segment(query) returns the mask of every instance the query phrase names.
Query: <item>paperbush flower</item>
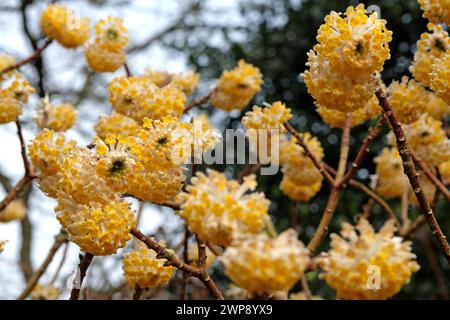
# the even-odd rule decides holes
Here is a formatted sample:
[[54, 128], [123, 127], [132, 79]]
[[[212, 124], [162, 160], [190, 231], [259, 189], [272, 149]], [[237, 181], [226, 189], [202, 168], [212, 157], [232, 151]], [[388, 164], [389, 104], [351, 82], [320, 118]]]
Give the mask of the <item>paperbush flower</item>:
[[84, 48], [84, 53], [87, 61], [91, 69], [98, 72], [113, 72], [117, 70], [123, 66], [126, 61], [126, 55], [123, 50], [117, 51], [110, 51], [102, 45], [94, 42], [94, 43], [87, 44]]
[[[15, 64], [16, 61], [15, 61], [14, 57], [11, 56], [7, 54], [1, 53], [0, 54], [0, 71], [2, 71], [11, 66]], [[6, 79], [14, 73], [16, 71], [11, 71], [1, 75], [0, 76], [0, 81], [2, 81]]]
[[449, 105], [435, 94], [431, 92], [429, 92], [429, 97], [427, 105], [427, 113], [435, 119], [440, 120], [444, 117], [448, 115], [450, 115], [450, 105]]
[[442, 26], [429, 24], [428, 26], [429, 32], [422, 33], [420, 39], [417, 43], [417, 50], [414, 56], [414, 60], [410, 68], [411, 71], [415, 79], [420, 82], [425, 86], [430, 87], [430, 74], [432, 70], [432, 64], [438, 59], [442, 58], [445, 53], [450, 47], [450, 38], [447, 32], [443, 30]]
[[431, 89], [435, 92], [437, 96], [444, 100], [448, 104], [450, 104], [450, 52], [445, 53], [441, 59], [434, 60], [434, 65], [433, 63], [430, 77]]
[[191, 184], [187, 188], [187, 192], [180, 193], [176, 198], [181, 205], [180, 216], [185, 219], [190, 230], [195, 233], [202, 239], [216, 245], [227, 246], [236, 238], [247, 234], [256, 234], [262, 230], [268, 212], [269, 202], [262, 193], [257, 193], [245, 194], [249, 191], [253, 191], [256, 187], [255, 175], [246, 177], [242, 185], [234, 180], [227, 180], [225, 175], [213, 170], [207, 170], [207, 174], [199, 172], [191, 180]]
[[148, 67], [145, 71], [144, 76], [148, 77], [154, 84], [161, 88], [168, 85], [172, 85], [177, 88], [184, 92], [185, 96], [190, 96], [194, 92], [197, 87], [200, 76], [198, 73], [192, 71], [188, 71], [184, 73], [170, 73], [162, 71], [154, 70]]
[[71, 128], [74, 124], [76, 120], [77, 113], [72, 105], [68, 103], [58, 104], [55, 105], [50, 103], [48, 96], [41, 100], [36, 121], [38, 127], [42, 129], [47, 128], [56, 132], [65, 131]]
[[439, 168], [439, 173], [440, 173], [445, 184], [449, 184], [450, 182], [450, 160], [439, 165], [438, 170]]
[[234, 109], [243, 109], [250, 101], [254, 96], [257, 93], [261, 90], [262, 79], [262, 75], [259, 69], [252, 65], [247, 63], [243, 60], [239, 60], [238, 66], [231, 70], [224, 71], [221, 76], [217, 85], [217, 88], [211, 98], [211, 102], [213, 106], [222, 109], [226, 111], [230, 111]]
[[141, 123], [145, 117], [153, 119], [160, 119], [166, 116], [170, 116], [179, 117], [183, 113], [186, 102], [186, 98], [182, 91], [171, 85], [160, 88], [153, 84], [149, 78], [143, 76], [139, 77], [119, 77], [114, 79], [109, 86], [109, 100], [116, 112], [123, 114]]
[[[362, 218], [355, 227], [347, 223], [342, 224], [341, 236], [331, 233], [331, 249], [320, 258], [319, 264], [323, 272], [320, 277], [326, 281], [328, 285], [335, 289], [337, 297], [341, 299], [361, 300], [366, 299], [387, 299], [399, 292], [404, 285], [408, 283], [413, 272], [418, 271], [419, 265], [415, 262], [416, 257], [411, 251], [411, 242], [404, 242], [402, 238], [394, 236], [395, 229], [393, 220], [388, 220], [377, 234], [366, 219]], [[379, 277], [374, 280], [369, 277]]]
[[175, 269], [174, 267], [164, 265], [165, 260], [156, 258], [156, 252], [147, 248], [144, 244], [140, 244], [137, 248], [130, 252], [125, 254], [123, 260], [123, 271], [128, 284], [140, 287], [142, 289], [161, 286], [169, 282]]
[[27, 212], [27, 209], [25, 205], [22, 200], [13, 200], [12, 202], [8, 204], [4, 210], [0, 211], [0, 222], [8, 222], [16, 220], [22, 220], [25, 216]]
[[435, 24], [443, 23], [450, 24], [450, 3], [446, 0], [418, 0], [422, 10], [424, 11], [423, 16], [431, 22]]
[[7, 83], [0, 86], [0, 124], [2, 124], [14, 121], [22, 114], [23, 110], [23, 104], [27, 102], [30, 95], [35, 92], [34, 88], [30, 86], [27, 80], [23, 79], [22, 75], [18, 73], [15, 73], [13, 78], [9, 79]]
[[89, 19], [79, 17], [76, 12], [73, 11], [64, 6], [56, 4], [51, 4], [42, 12], [41, 21], [41, 26], [42, 30], [48, 37], [57, 41], [66, 48], [74, 48], [83, 45], [89, 37]]
[[126, 116], [119, 113], [113, 113], [112, 115], [100, 117], [95, 126], [96, 133], [101, 139], [105, 139], [109, 135], [114, 135], [133, 136], [137, 134], [139, 127], [138, 123], [134, 120]]
[[270, 239], [264, 236], [258, 236], [245, 238], [238, 240], [231, 245], [220, 258], [225, 267], [225, 272], [234, 283], [254, 294], [259, 295], [270, 293], [274, 291], [286, 291], [292, 288], [295, 284], [303, 275], [309, 261], [309, 252], [297, 238], [297, 233], [292, 229], [284, 232], [274, 239]]
[[403, 167], [402, 160], [396, 148], [388, 149], [389, 148], [384, 148], [381, 154], [373, 159], [376, 164], [376, 178], [377, 182], [376, 191], [381, 195], [388, 198], [392, 198], [401, 197], [406, 188], [409, 186], [407, 178], [403, 171]]
[[[193, 157], [197, 159], [205, 152], [214, 149], [217, 144], [221, 141], [222, 137], [220, 131], [218, 130], [209, 122], [207, 114], [201, 114], [194, 117], [191, 122], [192, 126], [188, 128], [188, 132], [184, 132], [187, 130], [181, 130], [178, 134], [182, 135], [188, 134], [187, 138], [191, 141], [191, 150]], [[175, 132], [175, 136], [178, 135]]]
[[32, 300], [57, 300], [61, 294], [60, 289], [57, 288], [52, 285], [45, 285], [37, 284], [33, 289], [31, 293], [30, 294]]

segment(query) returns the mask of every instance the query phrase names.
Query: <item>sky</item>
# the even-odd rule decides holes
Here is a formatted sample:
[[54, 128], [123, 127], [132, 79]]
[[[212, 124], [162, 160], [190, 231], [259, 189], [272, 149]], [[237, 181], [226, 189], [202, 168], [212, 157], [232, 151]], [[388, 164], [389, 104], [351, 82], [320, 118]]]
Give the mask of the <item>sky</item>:
[[[82, 16], [89, 16], [92, 23], [109, 15], [123, 18], [130, 33], [130, 45], [140, 43], [170, 25], [179, 15], [186, 1], [167, 0], [163, 1], [149, 0], [136, 0], [128, 7], [113, 6], [107, 5], [103, 7], [90, 5], [85, 0], [75, 1], [58, 1], [72, 8], [77, 8]], [[86, 66], [81, 47], [75, 50], [67, 50], [56, 44], [52, 44], [44, 53], [44, 58], [47, 63], [49, 90], [80, 89], [83, 83], [82, 71]], [[56, 201], [43, 195], [35, 185], [28, 214], [34, 229], [33, 238], [32, 260], [35, 270], [44, 259], [60, 227], [53, 210]], [[0, 240], [8, 240], [5, 250], [0, 256], [0, 299], [14, 299], [21, 291], [25, 285], [17, 263], [20, 250], [20, 223], [16, 221], [0, 225]], [[18, 60], [28, 56], [32, 51], [22, 31], [20, 14], [13, 11], [2, 11], [2, 8], [18, 6], [19, 0], [2, 0], [0, 4], [0, 51], [13, 55]], [[166, 48], [157, 42], [149, 48], [131, 56], [128, 60], [133, 73], [139, 74], [147, 67], [174, 72], [182, 71], [187, 69], [186, 57], [182, 54]], [[0, 171], [7, 174], [13, 184], [23, 176], [23, 169], [19, 143], [14, 123], [0, 125]], [[79, 113], [83, 117], [66, 133], [67, 138], [74, 139], [81, 145], [89, 144], [93, 134], [93, 125], [101, 114], [108, 114], [111, 110], [109, 105], [89, 100], [79, 105]], [[201, 19], [211, 19], [217, 23], [241, 23], [237, 9], [237, 0], [206, 1], [207, 8]], [[143, 222], [140, 228], [145, 232], [150, 233], [163, 224], [167, 228], [175, 228], [180, 221], [170, 209], [162, 210], [151, 205], [146, 205], [143, 215]], [[65, 290], [60, 299], [67, 299], [71, 287], [70, 276], [74, 271], [78, 262], [78, 247], [74, 244], [70, 244], [66, 262], [61, 273], [61, 279], [70, 277], [66, 286], [63, 281], [58, 283]], [[38, 131], [33, 122], [38, 104], [38, 97], [32, 97], [20, 119], [27, 124], [24, 127], [24, 135], [27, 143]], [[45, 1], [38, 1], [27, 10], [32, 33], [38, 36], [40, 13], [45, 6]], [[117, 284], [121, 281], [121, 268], [116, 259], [101, 258], [110, 275], [110, 282]], [[60, 250], [40, 282], [45, 283], [50, 280], [61, 258], [62, 250]], [[107, 81], [123, 74], [123, 70], [104, 76], [106, 81], [95, 88], [105, 95]], [[27, 78], [35, 78], [32, 67], [25, 67], [21, 69]], [[220, 45], [220, 37], [211, 35], [211, 45]], [[55, 96], [56, 101], [65, 99], [65, 96]], [[4, 190], [0, 188], [0, 200], [5, 194]], [[137, 203], [130, 200], [136, 210]], [[86, 281], [89, 286], [89, 276]]]

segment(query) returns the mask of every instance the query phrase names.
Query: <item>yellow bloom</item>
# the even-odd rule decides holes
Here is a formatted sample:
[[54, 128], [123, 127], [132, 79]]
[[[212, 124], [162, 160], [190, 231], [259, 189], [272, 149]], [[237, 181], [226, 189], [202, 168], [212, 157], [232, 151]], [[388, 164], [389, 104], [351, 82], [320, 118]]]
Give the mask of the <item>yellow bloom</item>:
[[[283, 166], [288, 165], [293, 166], [299, 168], [315, 168], [314, 164], [305, 151], [297, 142], [297, 139], [294, 137], [287, 139], [283, 137], [280, 143], [280, 161]], [[320, 161], [324, 158], [324, 151], [319, 140], [315, 137], [314, 137], [308, 132], [302, 133], [305, 142], [308, 148], [315, 157]]]
[[450, 24], [450, 2], [447, 0], [418, 0], [422, 10], [424, 10], [423, 17], [427, 18], [430, 22], [436, 24], [443, 23]]
[[51, 285], [45, 285], [37, 284], [33, 289], [31, 293], [30, 294], [32, 300], [57, 300], [61, 294], [60, 289]]
[[39, 186], [42, 191], [52, 197], [56, 197], [57, 194], [58, 182], [57, 174], [62, 170], [64, 156], [76, 148], [76, 141], [66, 141], [62, 134], [55, 135], [55, 132], [44, 128], [31, 142], [28, 149], [29, 154], [35, 173], [39, 175]]
[[186, 96], [190, 96], [194, 92], [197, 87], [200, 76], [198, 73], [192, 71], [188, 71], [184, 73], [169, 73], [167, 72], [154, 70], [148, 67], [145, 71], [144, 76], [148, 77], [154, 84], [160, 88], [164, 87], [168, 85], [172, 85], [179, 89], [183, 91]]
[[242, 239], [235, 242], [230, 246], [220, 258], [225, 267], [225, 272], [231, 279], [236, 284], [254, 294], [266, 294], [275, 291], [287, 291], [293, 287], [301, 278], [309, 262], [309, 252], [297, 238], [297, 233], [291, 229], [284, 232], [274, 239], [269, 239], [263, 236], [256, 236]]
[[144, 244], [139, 244], [138, 248], [129, 253], [125, 253], [123, 260], [123, 270], [126, 280], [129, 285], [137, 286], [144, 289], [161, 286], [169, 282], [174, 272], [175, 268], [171, 266], [164, 266], [165, 260], [156, 258], [156, 252], [147, 248]]
[[149, 78], [143, 76], [139, 77], [118, 77], [111, 81], [109, 85], [109, 99], [112, 106], [117, 112], [125, 115], [141, 123], [145, 117], [153, 119], [160, 119], [166, 116], [180, 117], [184, 110], [186, 102], [186, 98], [182, 91], [171, 85], [160, 88], [153, 84]]
[[401, 82], [393, 81], [387, 90], [388, 95], [388, 99], [396, 115], [402, 123], [408, 124], [418, 120], [422, 114], [426, 113], [429, 97], [425, 88], [413, 79], [408, 79], [406, 76], [402, 78]]
[[404, 173], [403, 170], [402, 160], [396, 148], [388, 149], [389, 148], [384, 148], [381, 154], [373, 159], [376, 164], [376, 176], [377, 182], [376, 191], [381, 195], [388, 198], [394, 198], [401, 197], [406, 188], [409, 186], [408, 179]]
[[387, 299], [393, 296], [401, 290], [402, 286], [408, 283], [413, 272], [417, 271], [419, 267], [415, 260], [416, 256], [411, 251], [411, 242], [402, 242], [402, 238], [394, 236], [395, 227], [392, 219], [387, 222], [377, 234], [366, 219], [362, 218], [355, 227], [347, 223], [342, 224], [341, 236], [331, 233], [330, 250], [320, 258], [319, 264], [323, 272], [320, 276], [326, 281], [328, 285], [335, 289], [338, 298], [343, 299], [361, 300], [366, 299]]
[[41, 27], [43, 31], [48, 37], [57, 41], [66, 48], [74, 48], [83, 44], [89, 37], [89, 18], [82, 18], [78, 17], [76, 12], [70, 10], [64, 6], [56, 4], [51, 4], [42, 12], [41, 21]]
[[432, 70], [430, 75], [431, 89], [435, 92], [437, 96], [444, 100], [448, 104], [450, 104], [450, 52], [446, 52], [441, 59], [435, 60], [432, 66]]
[[124, 247], [131, 236], [129, 231], [135, 224], [134, 214], [130, 209], [129, 203], [118, 198], [113, 198], [105, 203], [99, 203], [91, 201], [86, 204], [77, 203], [74, 198], [63, 192], [58, 193], [58, 205], [55, 209], [58, 220], [64, 228], [68, 231], [69, 239], [78, 245], [80, 249], [91, 254], [101, 256], [115, 254], [119, 248]]
[[[204, 152], [214, 149], [217, 144], [221, 141], [221, 135], [219, 131], [209, 122], [207, 114], [201, 114], [192, 118], [192, 127], [187, 129], [187, 137], [191, 142], [191, 151], [195, 159], [199, 159]], [[184, 132], [180, 132], [180, 134], [185, 134]]]
[[392, 32], [387, 30], [386, 25], [386, 21], [378, 18], [378, 14], [374, 11], [369, 16], [362, 3], [355, 7], [349, 6], [344, 15], [333, 11], [325, 18], [325, 22], [319, 29], [317, 37], [318, 44], [313, 48], [317, 53], [325, 58], [329, 63], [331, 69], [344, 77], [348, 77], [354, 80], [367, 79], [372, 75], [382, 70], [384, 62], [391, 57], [388, 44], [392, 39]]
[[70, 103], [66, 103], [54, 105], [50, 103], [48, 96], [41, 100], [38, 111], [38, 115], [36, 121], [38, 127], [42, 129], [47, 128], [56, 132], [65, 131], [71, 128], [74, 124], [76, 120], [77, 114], [74, 108]]
[[30, 85], [28, 81], [24, 79], [20, 73], [15, 73], [14, 78], [10, 79], [10, 81], [8, 85], [0, 89], [0, 97], [7, 98], [11, 98], [16, 100], [20, 103], [27, 103], [30, 95], [35, 92], [35, 89]]
[[22, 220], [25, 216], [27, 212], [27, 209], [22, 200], [14, 200], [2, 211], [0, 211], [0, 222], [8, 222], [16, 220]]
[[95, 42], [102, 45], [105, 50], [112, 52], [122, 51], [128, 44], [129, 37], [128, 36], [128, 31], [123, 25], [123, 20], [121, 19], [110, 16], [109, 15], [107, 19], [103, 19], [98, 22], [95, 27]]
[[117, 51], [111, 51], [106, 47], [99, 43], [96, 42], [88, 44], [84, 47], [84, 53], [87, 61], [92, 70], [99, 72], [113, 72], [117, 70], [123, 66], [126, 61], [126, 56], [125, 51], [121, 50]]
[[96, 133], [101, 139], [105, 139], [110, 134], [114, 135], [133, 136], [137, 134], [139, 127], [138, 123], [134, 120], [119, 113], [114, 113], [111, 115], [102, 117], [96, 122], [95, 129]]
[[284, 175], [282, 180], [280, 184], [280, 190], [285, 194], [291, 199], [297, 201], [301, 201], [306, 202], [313, 198], [320, 190], [322, 186], [322, 179], [321, 179], [314, 183], [310, 184], [299, 185], [291, 180], [288, 175]]
[[11, 122], [16, 120], [18, 116], [22, 114], [23, 110], [22, 105], [20, 102], [15, 99], [11, 98], [7, 96], [4, 96], [2, 91], [0, 91], [0, 124], [3, 124]]
[[243, 126], [247, 129], [268, 129], [266, 130], [277, 129], [282, 132], [286, 132], [285, 131], [283, 124], [292, 118], [291, 109], [286, 107], [284, 103], [278, 101], [264, 108], [257, 106], [253, 107], [252, 111], [247, 112], [242, 119]]
[[440, 120], [444, 117], [448, 115], [450, 115], [450, 105], [449, 105], [435, 94], [433, 92], [429, 92], [429, 98], [427, 106], [427, 113], [435, 119]]
[[193, 183], [187, 187], [187, 193], [181, 193], [177, 196], [177, 200], [181, 205], [180, 216], [185, 219], [191, 231], [199, 235], [200, 238], [213, 244], [223, 246], [228, 246], [232, 240], [240, 236], [248, 234], [255, 234], [261, 231], [264, 225], [264, 221], [267, 217], [269, 202], [265, 197], [263, 193], [256, 193], [246, 194], [247, 191], [253, 191], [256, 187], [255, 175], [246, 177], [242, 185], [234, 180], [227, 180], [224, 174], [218, 172], [213, 170], [208, 170], [206, 175], [200, 171], [191, 181]]
[[[2, 71], [11, 66], [15, 64], [16, 61], [15, 61], [14, 57], [11, 56], [3, 53], [0, 53], [0, 71]], [[11, 71], [7, 73], [0, 76], [0, 81], [2, 81], [6, 79], [14, 73], [16, 71]]]
[[211, 97], [211, 102], [213, 106], [224, 110], [229, 111], [236, 109], [243, 109], [250, 101], [254, 96], [257, 93], [261, 90], [262, 79], [262, 75], [259, 69], [252, 65], [247, 63], [243, 60], [239, 60], [238, 66], [231, 70], [227, 70], [223, 72], [217, 86], [217, 89]]
[[432, 64], [438, 59], [442, 58], [445, 53], [450, 47], [450, 38], [447, 32], [443, 30], [442, 26], [429, 24], [428, 26], [429, 32], [422, 33], [420, 39], [417, 43], [417, 50], [415, 54], [413, 62], [410, 69], [415, 79], [420, 82], [425, 86], [430, 87], [430, 74], [432, 70]]
[[318, 54], [313, 50], [310, 50], [308, 54], [308, 61], [306, 64], [309, 68], [304, 74], [304, 81], [311, 96], [315, 99], [317, 104], [325, 108], [342, 112], [352, 112], [364, 107], [374, 95], [376, 88], [376, 83], [371, 78], [357, 79], [352, 79], [347, 76], [348, 72], [340, 73], [332, 70], [329, 61], [322, 56]]
[[439, 165], [439, 173], [440, 173], [445, 184], [450, 184], [450, 160]]

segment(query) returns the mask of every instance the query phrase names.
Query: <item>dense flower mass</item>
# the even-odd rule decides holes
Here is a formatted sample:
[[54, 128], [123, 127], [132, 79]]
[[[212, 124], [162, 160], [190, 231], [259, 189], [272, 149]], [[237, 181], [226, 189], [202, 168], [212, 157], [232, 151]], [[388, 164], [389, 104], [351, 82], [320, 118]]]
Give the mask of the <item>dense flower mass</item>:
[[192, 184], [187, 187], [187, 192], [179, 194], [177, 199], [181, 204], [180, 216], [185, 219], [191, 231], [196, 233], [202, 239], [216, 245], [227, 246], [235, 239], [246, 234], [256, 234], [261, 231], [267, 218], [269, 202], [262, 193], [257, 193], [245, 194], [249, 191], [253, 191], [256, 187], [255, 176], [247, 176], [242, 184], [234, 180], [227, 180], [225, 175], [213, 170], [208, 170], [206, 174], [198, 172], [196, 176], [191, 179]]
[[95, 126], [95, 131], [98, 137], [105, 139], [109, 135], [116, 135], [133, 136], [137, 134], [139, 127], [138, 123], [133, 119], [119, 113], [114, 113], [108, 116], [102, 116], [97, 122]]
[[450, 38], [447, 32], [443, 30], [442, 26], [438, 25], [429, 25], [428, 27], [430, 32], [426, 32], [421, 35], [420, 39], [417, 43], [417, 50], [414, 56], [414, 60], [410, 68], [410, 69], [416, 80], [420, 82], [425, 86], [430, 87], [430, 74], [432, 70], [432, 64], [438, 59], [442, 58], [445, 53], [450, 47]]
[[[14, 57], [11, 56], [7, 54], [1, 53], [0, 54], [0, 72], [14, 65], [16, 61], [15, 61]], [[0, 75], [0, 81], [2, 81], [8, 78], [14, 71], [10, 71], [2, 75]]]
[[397, 150], [398, 149], [392, 149], [384, 148], [381, 154], [373, 159], [376, 164], [376, 191], [381, 195], [388, 198], [394, 198], [401, 197], [408, 185], [408, 181], [406, 176], [403, 172], [402, 160]]
[[287, 230], [274, 239], [270, 239], [264, 236], [251, 237], [238, 240], [225, 250], [224, 255], [220, 258], [224, 265], [226, 274], [230, 277], [233, 282], [252, 293], [258, 295], [266, 294], [276, 291], [286, 291], [292, 288], [295, 284], [302, 276], [309, 262], [309, 252], [297, 238], [297, 233], [293, 230]]
[[228, 111], [236, 109], [243, 109], [250, 101], [254, 96], [257, 93], [261, 90], [262, 78], [262, 74], [258, 68], [241, 60], [240, 60], [237, 67], [231, 70], [224, 71], [219, 80], [216, 91], [214, 93], [211, 98], [211, 103], [216, 107]]
[[89, 37], [89, 19], [79, 17], [77, 13], [72, 10], [70, 10], [64, 6], [56, 4], [51, 4], [42, 12], [41, 21], [41, 27], [43, 31], [49, 38], [57, 41], [66, 48], [74, 48], [83, 45]]
[[444, 100], [448, 104], [450, 104], [450, 52], [446, 52], [441, 59], [435, 60], [432, 66], [432, 70], [430, 75], [431, 89], [435, 92], [437, 96]]
[[323, 254], [319, 262], [322, 272], [321, 276], [330, 286], [336, 290], [337, 297], [343, 299], [354, 299], [358, 300], [365, 299], [387, 299], [399, 292], [403, 285], [408, 283], [413, 273], [419, 269], [419, 265], [415, 261], [415, 256], [411, 251], [411, 242], [405, 242], [399, 237], [394, 236], [395, 227], [393, 220], [388, 220], [377, 234], [366, 219], [361, 218], [356, 227], [346, 223], [342, 224], [341, 236], [331, 233], [331, 248], [328, 252]]
[[8, 222], [16, 220], [20, 220], [24, 218], [27, 212], [27, 208], [22, 200], [13, 200], [4, 210], [0, 211], [0, 222]]
[[435, 94], [431, 92], [429, 92], [429, 98], [427, 106], [427, 114], [434, 118], [435, 119], [440, 120], [444, 117], [448, 115], [450, 115], [450, 105], [440, 98]]
[[140, 244], [137, 248], [130, 252], [125, 254], [123, 260], [123, 270], [126, 280], [129, 285], [137, 286], [142, 289], [146, 289], [163, 285], [169, 282], [175, 269], [174, 267], [164, 265], [165, 260], [155, 258], [157, 253], [142, 244]]
[[85, 56], [87, 61], [89, 65], [94, 71], [101, 72], [113, 72], [117, 70], [125, 64], [126, 60], [126, 56], [125, 51], [121, 50], [117, 51], [110, 51], [100, 44], [95, 42], [89, 44], [85, 46], [84, 51]]
[[4, 83], [0, 83], [0, 124], [11, 122], [16, 120], [18, 116], [22, 115], [23, 110], [23, 106], [28, 100], [30, 95], [35, 91], [33, 87], [31, 87], [27, 80], [24, 79], [21, 74], [15, 73], [13, 77]]
[[194, 92], [197, 87], [200, 76], [199, 74], [192, 71], [190, 71], [183, 73], [170, 73], [162, 71], [154, 70], [148, 67], [145, 71], [144, 75], [150, 79], [154, 84], [161, 88], [168, 85], [172, 85], [184, 92], [186, 96], [190, 96]]
[[51, 104], [48, 97], [48, 96], [41, 100], [37, 114], [36, 122], [39, 128], [43, 129], [46, 128], [57, 132], [69, 130], [74, 124], [76, 120], [77, 113], [72, 105], [68, 103], [56, 104]]
[[435, 24], [443, 23], [450, 24], [450, 3], [446, 0], [418, 0], [422, 10], [424, 11], [423, 16], [431, 22]]
[[168, 85], [161, 88], [157, 87], [150, 79], [144, 76], [138, 77], [119, 77], [114, 79], [109, 86], [109, 100], [115, 111], [133, 119], [141, 123], [145, 117], [153, 119], [160, 119], [166, 116], [170, 116], [179, 117], [183, 113], [186, 102], [186, 97], [182, 91], [174, 86]]

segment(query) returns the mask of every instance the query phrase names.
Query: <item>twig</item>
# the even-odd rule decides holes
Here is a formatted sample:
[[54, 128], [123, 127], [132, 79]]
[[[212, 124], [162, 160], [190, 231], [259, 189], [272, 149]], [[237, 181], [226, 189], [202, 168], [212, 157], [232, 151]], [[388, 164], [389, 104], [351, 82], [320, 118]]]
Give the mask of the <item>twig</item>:
[[124, 67], [127, 77], [132, 77], [132, 73], [130, 68], [128, 64], [128, 63], [125, 62], [124, 65]]
[[134, 227], [130, 231], [131, 234], [146, 244], [148, 248], [154, 250], [157, 254], [157, 259], [166, 259], [166, 265], [170, 265], [175, 267], [186, 273], [191, 276], [198, 278], [215, 298], [220, 300], [224, 299], [222, 294], [219, 289], [206, 270], [195, 267], [185, 263], [178, 257], [174, 251], [167, 248], [160, 244], [153, 238], [148, 237]]
[[67, 254], [69, 247], [69, 243], [67, 242], [65, 242], [65, 247], [59, 264], [50, 282], [51, 285], [53, 285], [57, 279], [64, 264], [67, 256]]
[[409, 215], [408, 217], [409, 198], [409, 186], [407, 187], [405, 187], [402, 195], [401, 202], [401, 214], [402, 224], [402, 228], [406, 228], [409, 226], [410, 222]]
[[70, 300], [78, 300], [83, 281], [86, 275], [88, 269], [92, 261], [94, 256], [91, 254], [86, 252], [84, 256], [80, 255], [79, 254], [80, 260], [80, 262], [78, 266], [77, 271], [74, 282], [70, 297]]
[[206, 243], [203, 239], [202, 241], [197, 235], [196, 237], [198, 250], [198, 254], [197, 265], [199, 268], [205, 268], [206, 264], [207, 257], [206, 252]]
[[29, 177], [29, 178], [33, 177], [33, 176], [30, 163], [27, 154], [26, 147], [22, 131], [21, 125], [19, 120], [17, 118], [16, 122], [17, 132], [19, 138], [21, 150], [21, 153], [25, 171], [25, 176]]
[[370, 215], [371, 210], [374, 202], [374, 199], [370, 197], [366, 204], [364, 204], [362, 211], [362, 217], [366, 218], [367, 220]]
[[403, 163], [404, 171], [408, 178], [417, 199], [420, 208], [432, 232], [439, 244], [449, 264], [450, 264], [450, 247], [433, 213], [433, 211], [427, 201], [419, 179], [419, 175], [416, 171], [408, 146], [404, 132], [400, 123], [397, 117], [389, 103], [383, 90], [380, 86], [376, 93], [380, 106], [382, 107], [390, 123], [395, 136], [396, 137], [397, 147]]
[[261, 163], [257, 163], [255, 164], [251, 164], [247, 165], [244, 169], [239, 172], [237, 176], [237, 181], [238, 179], [239, 183], [243, 183], [244, 177], [256, 173], [262, 166], [262, 164]]
[[290, 217], [290, 226], [295, 230], [297, 230], [298, 226], [298, 206], [299, 202], [294, 200], [294, 201], [291, 202]]
[[212, 96], [217, 90], [217, 88], [213, 88], [208, 94], [204, 96], [194, 100], [185, 107], [184, 113], [188, 113], [192, 108], [202, 105], [208, 102]]
[[25, 288], [22, 292], [18, 297], [17, 300], [24, 300], [32, 291], [38, 282], [41, 277], [47, 269], [47, 268], [53, 259], [56, 253], [59, 249], [63, 243], [67, 242], [67, 235], [61, 231], [55, 238], [55, 240], [47, 255], [42, 264], [36, 272], [32, 275], [27, 284]]
[[25, 176], [21, 179], [20, 179], [18, 183], [14, 186], [0, 203], [0, 211], [4, 210], [17, 196], [31, 181], [31, 179], [27, 176]]
[[[189, 246], [189, 239], [191, 234], [187, 226], [185, 226], [185, 231], [183, 241], [183, 259], [185, 263], [189, 263], [189, 256], [188, 252]], [[187, 286], [188, 278], [189, 278], [188, 274], [183, 272], [182, 274], [182, 278], [180, 292], [180, 299], [185, 300], [187, 299]]]
[[345, 117], [345, 121], [342, 135], [340, 151], [340, 156], [339, 160], [337, 173], [335, 179], [336, 180], [335, 187], [338, 189], [340, 189], [341, 182], [344, 176], [346, 168], [348, 158], [349, 150], [349, 143], [350, 135], [351, 121], [352, 117], [351, 113], [347, 113]]
[[39, 47], [28, 57], [4, 69], [0, 71], [0, 77], [8, 72], [9, 72], [19, 68], [33, 61], [38, 58], [41, 54], [43, 50], [44, 50], [51, 44], [53, 40], [49, 39], [46, 39], [44, 43], [41, 47]]

